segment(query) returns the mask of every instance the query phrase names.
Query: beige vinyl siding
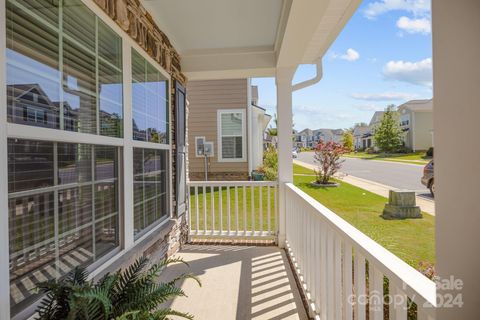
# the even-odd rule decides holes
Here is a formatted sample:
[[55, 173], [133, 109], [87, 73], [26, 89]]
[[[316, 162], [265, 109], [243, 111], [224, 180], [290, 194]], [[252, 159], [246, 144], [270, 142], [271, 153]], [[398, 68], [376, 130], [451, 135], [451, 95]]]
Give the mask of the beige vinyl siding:
[[217, 111], [227, 109], [242, 109], [245, 113], [245, 126], [247, 127], [248, 112], [247, 108], [248, 104], [248, 83], [247, 79], [229, 79], [225, 80], [215, 80], [193, 81], [188, 82], [187, 89], [187, 98], [189, 102], [188, 134], [189, 150], [189, 171], [192, 173], [204, 172], [204, 157], [196, 157], [195, 146], [195, 137], [204, 136], [206, 142], [213, 142], [214, 148], [214, 156], [209, 158], [209, 172], [213, 173], [218, 172], [239, 172], [248, 173], [248, 144], [247, 131], [245, 134], [245, 151], [244, 149], [245, 160], [237, 162], [219, 162], [218, 157], [219, 147], [218, 143], [217, 118]]

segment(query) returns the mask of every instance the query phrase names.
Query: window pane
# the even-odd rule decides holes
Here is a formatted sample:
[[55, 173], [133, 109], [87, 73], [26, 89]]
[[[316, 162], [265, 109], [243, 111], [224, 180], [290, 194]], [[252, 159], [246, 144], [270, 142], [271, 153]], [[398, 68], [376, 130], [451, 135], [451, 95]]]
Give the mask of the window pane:
[[63, 0], [63, 30], [65, 35], [71, 39], [76, 41], [84, 49], [93, 53], [95, 50], [95, 15], [83, 4], [81, 0]]
[[8, 139], [8, 159], [9, 193], [53, 186], [54, 168], [54, 156], [53, 143], [47, 142], [32, 141], [16, 139]]
[[235, 137], [222, 137], [222, 158], [234, 158], [235, 150]]
[[92, 222], [92, 190], [91, 186], [85, 186], [83, 187], [78, 187], [59, 191], [59, 230], [60, 234], [70, 232]]
[[[8, 1], [6, 6], [7, 30], [7, 49], [6, 56], [7, 62], [6, 66], [7, 72], [7, 106], [8, 122], [50, 128], [59, 128], [59, 114], [58, 105], [60, 89], [59, 56], [59, 49], [58, 32], [54, 15], [58, 15], [58, 8], [48, 1], [22, 1], [18, 3], [25, 5], [25, 10], [14, 2]], [[48, 18], [47, 22], [52, 24], [48, 25], [35, 17]]]
[[55, 266], [54, 208], [54, 193], [41, 193], [29, 196], [14, 198], [9, 199], [9, 236], [10, 258], [10, 280], [11, 300], [13, 309], [11, 313], [15, 313], [22, 308], [28, 306], [29, 300], [25, 300], [26, 297], [35, 296], [36, 290], [36, 286], [41, 282], [53, 279], [57, 277], [57, 272]]
[[65, 121], [70, 124], [64, 127], [83, 133], [96, 133], [96, 80], [95, 57], [94, 53], [68, 40], [64, 39], [63, 48], [64, 73], [63, 77]]
[[235, 137], [235, 158], [242, 158], [242, 137]]
[[221, 114], [222, 136], [237, 136], [242, 135], [242, 113], [223, 113]]
[[95, 146], [95, 181], [117, 178], [117, 165], [118, 163], [117, 148], [115, 147], [99, 146]]
[[[55, 279], [66, 274], [77, 266], [87, 266], [119, 245], [118, 236], [119, 207], [118, 200], [118, 148], [114, 147], [8, 139], [9, 177], [9, 217], [12, 315], [33, 302], [35, 285], [48, 279]], [[58, 166], [58, 181], [53, 181], [55, 162]], [[91, 176], [94, 168], [96, 179], [96, 183]], [[22, 191], [21, 196], [12, 192]]]
[[58, 149], [58, 184], [66, 184], [84, 182], [92, 181], [92, 150], [90, 145], [80, 144], [59, 143], [57, 147]]
[[119, 137], [123, 137], [123, 90], [122, 67], [122, 51], [121, 38], [102, 22], [98, 20], [98, 50], [99, 55], [98, 78], [99, 103], [100, 115], [100, 134], [108, 136]]
[[100, 258], [113, 249], [118, 246], [118, 216], [116, 215], [96, 222], [95, 227], [96, 227], [95, 240], [95, 255], [96, 259]]
[[137, 238], [141, 232], [158, 221], [162, 218], [168, 215], [167, 181], [167, 150], [162, 150], [146, 149], [134, 148], [134, 231]]
[[168, 110], [167, 89], [168, 83], [164, 76], [152, 65], [148, 62], [134, 50], [132, 52], [132, 79], [133, 77], [132, 90], [133, 120], [133, 138], [136, 140], [146, 141], [165, 144], [168, 143]]

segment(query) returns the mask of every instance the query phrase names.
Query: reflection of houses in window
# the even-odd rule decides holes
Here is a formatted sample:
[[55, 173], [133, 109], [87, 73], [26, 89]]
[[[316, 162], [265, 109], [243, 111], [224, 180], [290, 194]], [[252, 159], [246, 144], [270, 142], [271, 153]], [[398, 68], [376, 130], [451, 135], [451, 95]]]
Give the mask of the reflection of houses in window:
[[58, 105], [51, 101], [47, 95], [38, 84], [16, 84], [7, 86], [8, 98], [8, 116], [10, 121], [19, 124], [25, 124], [49, 128], [58, 128], [59, 120], [59, 110]]

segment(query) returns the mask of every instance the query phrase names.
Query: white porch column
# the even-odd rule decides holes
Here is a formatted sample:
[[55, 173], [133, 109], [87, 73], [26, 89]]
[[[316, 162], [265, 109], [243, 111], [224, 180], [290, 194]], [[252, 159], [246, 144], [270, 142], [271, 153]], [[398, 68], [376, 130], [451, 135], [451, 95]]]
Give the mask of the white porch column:
[[442, 289], [438, 292], [443, 298], [436, 301], [451, 301], [443, 294], [462, 294], [464, 306], [440, 307], [437, 312], [437, 320], [458, 319], [479, 319], [480, 311], [480, 282], [479, 278], [480, 262], [480, 204], [479, 200], [480, 190], [480, 144], [479, 140], [480, 104], [480, 40], [479, 36], [480, 24], [480, 2], [476, 0], [440, 0], [432, 1], [433, 37], [434, 111], [436, 212], [436, 243], [437, 271], [442, 280], [452, 276], [463, 281], [463, 290]]
[[278, 122], [277, 126], [278, 142], [278, 169], [279, 195], [278, 199], [279, 203], [279, 227], [278, 244], [282, 249], [285, 245], [286, 235], [286, 215], [285, 188], [285, 184], [293, 181], [292, 140], [292, 81], [296, 68], [294, 67], [287, 67], [285, 68], [277, 68], [276, 77], [277, 99], [277, 114]]
[[6, 104], [7, 100], [6, 95], [6, 31], [5, 0], [0, 0], [0, 91], [0, 320], [5, 320], [10, 319], [10, 308], [9, 259], [8, 206], [8, 189], [7, 138], [6, 124], [7, 120]]

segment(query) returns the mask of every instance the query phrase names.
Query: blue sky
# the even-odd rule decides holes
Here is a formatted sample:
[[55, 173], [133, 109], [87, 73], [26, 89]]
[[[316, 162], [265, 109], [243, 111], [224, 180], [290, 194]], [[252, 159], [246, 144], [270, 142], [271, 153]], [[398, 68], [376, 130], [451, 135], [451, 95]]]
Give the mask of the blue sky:
[[[294, 93], [293, 98], [294, 121], [296, 129], [312, 128], [347, 128], [358, 122], [369, 122], [374, 111], [383, 109], [390, 104], [398, 105], [412, 99], [428, 99], [432, 97], [431, 34], [430, 0], [365, 0], [329, 49], [323, 58], [323, 79], [315, 85]], [[276, 103], [275, 82], [273, 78], [254, 78], [251, 83], [259, 86], [259, 104], [267, 109], [270, 114], [275, 113]], [[295, 75], [294, 82], [305, 80], [315, 75], [315, 68], [312, 64], [299, 67]]]

